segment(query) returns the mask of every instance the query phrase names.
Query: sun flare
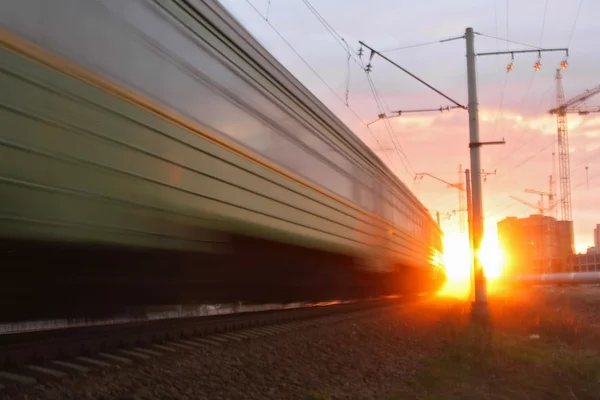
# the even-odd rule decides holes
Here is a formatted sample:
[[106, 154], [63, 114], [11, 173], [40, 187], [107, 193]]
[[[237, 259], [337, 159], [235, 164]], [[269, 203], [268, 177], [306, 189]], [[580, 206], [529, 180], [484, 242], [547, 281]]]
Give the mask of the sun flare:
[[[450, 281], [459, 281], [470, 280], [472, 264], [472, 258], [469, 243], [469, 238], [465, 235], [456, 234], [450, 235], [444, 237], [444, 261], [449, 282]], [[485, 272], [487, 278], [492, 279], [500, 277], [502, 272], [503, 260], [503, 254], [498, 241], [497, 232], [494, 230], [486, 230], [479, 253], [480, 260]]]

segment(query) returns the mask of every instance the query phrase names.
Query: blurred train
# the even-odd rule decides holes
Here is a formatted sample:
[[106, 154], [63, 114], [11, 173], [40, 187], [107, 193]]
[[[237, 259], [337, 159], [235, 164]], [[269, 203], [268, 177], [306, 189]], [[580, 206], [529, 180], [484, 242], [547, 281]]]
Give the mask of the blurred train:
[[123, 306], [239, 301], [253, 302], [340, 299], [437, 290], [446, 279], [441, 259], [442, 233], [423, 205], [375, 154], [258, 43], [216, 0], [20, 0], [0, 2], [0, 216], [1, 258], [0, 300], [5, 304], [0, 319], [9, 319], [111, 312]]

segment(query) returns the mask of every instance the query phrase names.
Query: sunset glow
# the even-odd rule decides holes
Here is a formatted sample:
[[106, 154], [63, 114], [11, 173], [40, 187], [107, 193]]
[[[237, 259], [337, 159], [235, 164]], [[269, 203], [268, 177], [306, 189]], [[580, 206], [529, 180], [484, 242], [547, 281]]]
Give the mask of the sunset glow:
[[[467, 235], [449, 235], [444, 238], [444, 260], [448, 276], [448, 280], [453, 281], [469, 280], [471, 275], [471, 268], [472, 262], [468, 239]], [[501, 275], [503, 262], [503, 254], [498, 242], [497, 231], [494, 229], [487, 229], [485, 233], [480, 252], [480, 259], [485, 271], [487, 277], [492, 279], [497, 278]]]
[[493, 279], [501, 276], [503, 264], [503, 252], [499, 245], [497, 233], [497, 229], [487, 229], [484, 235], [480, 252], [480, 259], [488, 279]]

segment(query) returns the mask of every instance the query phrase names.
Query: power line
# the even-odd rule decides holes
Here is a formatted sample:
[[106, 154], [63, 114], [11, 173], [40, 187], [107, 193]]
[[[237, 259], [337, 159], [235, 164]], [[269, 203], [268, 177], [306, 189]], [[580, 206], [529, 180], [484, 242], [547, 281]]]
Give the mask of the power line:
[[[501, 163], [513, 157], [523, 148], [527, 145], [534, 141], [538, 140], [535, 136], [529, 140], [523, 143], [507, 155], [494, 162], [492, 169], [499, 169]], [[519, 109], [522, 109], [525, 103], [526, 99], [531, 87], [535, 74], [532, 70], [532, 78], [530, 79], [528, 87], [522, 99], [520, 104]], [[525, 125], [521, 131], [520, 138], [522, 139], [527, 129], [527, 125]], [[542, 95], [542, 99], [546, 96], [552, 87], [551, 84]], [[538, 109], [542, 107], [544, 103], [540, 102], [538, 106]], [[498, 181], [496, 179], [494, 182]]]
[[507, 49], [508, 51], [509, 35], [509, 0], [506, 0], [506, 35]]
[[[494, 184], [496, 185], [505, 180], [505, 178], [509, 176], [508, 173], [521, 167], [537, 157], [549, 148], [555, 145], [557, 139], [553, 139], [551, 143], [545, 145], [542, 149], [511, 167], [503, 172], [501, 179], [495, 179]], [[491, 208], [491, 210], [496, 209], [504, 203], [501, 203], [498, 207], [498, 205]]]
[[[351, 57], [361, 67], [365, 74], [380, 113], [384, 113], [384, 103], [374, 84], [371, 77], [367, 72], [362, 59], [356, 60], [351, 54], [349, 50], [350, 46], [346, 41], [318, 11], [310, 2], [309, 0], [301, 0], [314, 15], [317, 19], [326, 29], [331, 36], [333, 36], [336, 41], [348, 54], [348, 63]], [[414, 169], [412, 166], [408, 157], [402, 148], [401, 144], [397, 140], [397, 135], [392, 125], [388, 123], [389, 124], [385, 124], [388, 134], [403, 166], [410, 175], [409, 167], [414, 173]], [[402, 154], [407, 163], [401, 158]], [[388, 159], [392, 165], [391, 160]], [[378, 143], [380, 147], [382, 146]]]
[[548, 4], [549, 0], [546, 0], [543, 17], [543, 21], [540, 36], [540, 41], [539, 39], [540, 44], [540, 48], [542, 43], [545, 25], [548, 7]]
[[267, 8], [266, 13], [266, 17], [264, 18], [268, 21], [270, 9], [271, 7], [271, 0], [268, 0]]
[[[520, 42], [519, 42], [496, 36], [488, 35], [483, 33], [477, 32], [473, 32], [477, 35], [497, 40], [499, 40], [503, 41], [507, 43], [515, 44], [527, 47], [534, 49], [542, 49], [538, 46], [536, 46]], [[509, 51], [508, 48], [507, 46], [507, 50]]]
[[[507, 169], [503, 169], [502, 178], [506, 177], [508, 173], [520, 167], [521, 167], [532, 160], [537, 157], [549, 148], [555, 144], [556, 140], [555, 137], [551, 142], [544, 145], [542, 149], [541, 149], [537, 152], [516, 164]], [[496, 185], [500, 181], [502, 181], [502, 179], [497, 179], [493, 181]]]
[[[406, 154], [403, 150], [401, 145], [395, 141], [396, 133], [389, 121], [386, 121], [385, 126], [394, 148], [399, 156], [401, 162], [407, 172], [410, 176], [414, 175], [415, 171], [410, 162]], [[379, 94], [375, 85], [371, 77], [365, 67], [364, 72], [365, 74], [380, 113], [384, 113], [385, 107], [384, 102]], [[406, 164], [400, 155], [404, 155], [408, 166]], [[409, 168], [414, 172], [411, 175]]]
[[403, 50], [427, 46], [444, 42], [444, 40], [435, 40], [437, 41], [433, 41], [416, 44], [398, 47], [390, 48], [392, 49], [383, 50], [379, 51], [382, 53], [386, 53]]
[[[495, 32], [495, 36], [498, 37], [498, 19], [497, 4], [497, 0], [494, 0], [494, 12]], [[496, 38], [496, 50], [499, 51], [499, 40], [500, 39]]]
[[[309, 0], [301, 0], [315, 16], [320, 23], [325, 27], [329, 34], [333, 36], [337, 43], [348, 52], [348, 60], [350, 59], [351, 55], [349, 51], [350, 46], [346, 41], [327, 21], [310, 2]], [[393, 127], [386, 125], [386, 129], [392, 141], [392, 143], [396, 151], [403, 166], [410, 175], [406, 162], [412, 170], [412, 166], [406, 154], [403, 150], [401, 145], [397, 145], [394, 140], [395, 134], [393, 131]], [[383, 112], [383, 103], [372, 81], [370, 76], [366, 73], [366, 69], [363, 62], [360, 58], [357, 61], [353, 56], [352, 58], [361, 68], [365, 73], [368, 82], [377, 106], [380, 112]], [[387, 154], [385, 153], [392, 168], [396, 169], [396, 173], [398, 174], [397, 170]], [[402, 158], [401, 155], [405, 156], [406, 164]], [[381, 144], [378, 141], [378, 143], [381, 148]], [[370, 129], [370, 126], [366, 125]], [[371, 131], [373, 135], [375, 134]], [[391, 127], [392, 133], [390, 130]]]
[[580, 0], [580, 2], [577, 10], [576, 17], [574, 21], [573, 26], [570, 33], [567, 47], [569, 47], [573, 37], [576, 27], [580, 13], [584, 0]]
[[359, 66], [362, 68], [362, 61], [355, 58], [353, 54], [350, 53], [348, 49], [351, 48], [344, 38], [338, 33], [308, 0], [301, 0], [313, 14], [317, 19], [321, 23], [342, 49], [350, 54], [351, 59]]
[[500, 102], [496, 115], [494, 124], [494, 128], [492, 136], [493, 140], [496, 136], [496, 135], [498, 124], [500, 113], [502, 112], [505, 95], [506, 87], [507, 85], [509, 72], [507, 71], [506, 71], [503, 85], [501, 91]]
[[[337, 93], [307, 61], [299, 53], [285, 38], [279, 31], [254, 5], [250, 0], [246, 0], [246, 1], [256, 13], [264, 19], [267, 24], [271, 27], [280, 38], [300, 59], [319, 79], [335, 96], [339, 100], [344, 104], [344, 101]], [[374, 133], [366, 123], [350, 106], [347, 107], [356, 118], [366, 127], [368, 131], [373, 137], [380, 148], [382, 147], [379, 141]], [[384, 153], [391, 165], [394, 166], [388, 155]]]
[[[540, 36], [539, 45], [537, 48], [541, 48], [546, 20], [547, 13], [549, 0], [546, 0], [544, 11], [542, 24]], [[499, 107], [497, 115], [502, 111], [505, 92], [506, 87], [508, 78], [509, 70], [507, 70], [505, 75], [504, 84], [501, 93], [501, 98]], [[528, 84], [522, 103], [524, 100], [528, 94], [534, 79], [535, 75], [532, 70], [531, 77]], [[498, 122], [497, 117], [494, 126], [493, 137], [495, 138]], [[521, 45], [531, 47], [535, 46], [529, 46], [525, 44], [521, 43]], [[522, 108], [522, 104], [521, 104], [519, 108]]]
[[369, 46], [362, 41], [358, 42], [364, 46], [368, 48], [373, 53], [378, 55], [385, 60], [403, 71], [414, 79], [418, 81], [440, 95], [456, 105], [457, 106], [466, 110], [467, 107], [459, 103], [442, 92], [407, 70], [395, 62], [385, 56], [378, 51]]

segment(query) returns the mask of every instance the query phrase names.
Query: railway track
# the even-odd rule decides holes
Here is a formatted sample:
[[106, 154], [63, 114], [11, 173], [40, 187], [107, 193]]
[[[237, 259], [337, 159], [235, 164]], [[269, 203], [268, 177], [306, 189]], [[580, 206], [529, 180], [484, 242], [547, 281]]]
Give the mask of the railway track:
[[416, 300], [422, 297], [416, 296], [360, 301], [349, 303], [312, 307], [187, 318], [49, 330], [0, 335], [0, 387], [5, 393], [24, 385], [29, 385], [50, 379], [62, 378], [72, 374], [85, 373], [93, 369], [141, 361], [164, 354], [207, 345], [225, 345], [229, 342], [239, 342], [262, 336], [278, 334], [313, 325], [325, 324], [340, 319]]

